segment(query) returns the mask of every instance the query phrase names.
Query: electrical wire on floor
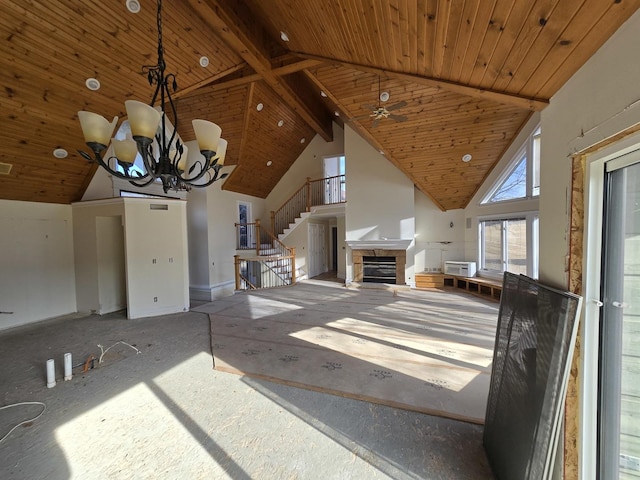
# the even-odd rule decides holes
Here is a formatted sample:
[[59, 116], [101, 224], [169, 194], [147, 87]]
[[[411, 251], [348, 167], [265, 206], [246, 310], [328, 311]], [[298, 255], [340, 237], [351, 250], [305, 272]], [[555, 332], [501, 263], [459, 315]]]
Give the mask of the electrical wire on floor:
[[105, 350], [102, 345], [98, 344], [97, 346], [101, 349], [101, 354], [99, 358], [99, 364], [101, 364], [103, 360], [104, 355], [113, 347], [119, 344], [123, 344], [131, 348], [136, 351], [137, 354], [139, 354], [142, 352], [135, 347], [123, 341], [118, 341], [109, 347]]
[[41, 417], [44, 413], [46, 409], [46, 405], [41, 402], [21, 402], [19, 403], [12, 404], [1, 407], [0, 406], [0, 410], [18, 406], [27, 405], [41, 405], [43, 409], [38, 415], [33, 418], [23, 421], [14, 426], [11, 430], [0, 439], [0, 444], [15, 430], [19, 427], [26, 424], [34, 421]]

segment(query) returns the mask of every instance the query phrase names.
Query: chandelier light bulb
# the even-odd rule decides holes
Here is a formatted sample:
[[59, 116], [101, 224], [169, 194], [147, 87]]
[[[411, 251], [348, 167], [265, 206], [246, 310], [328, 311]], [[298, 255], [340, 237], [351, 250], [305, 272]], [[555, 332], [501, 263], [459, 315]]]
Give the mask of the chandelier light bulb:
[[220, 138], [218, 144], [218, 148], [216, 152], [216, 156], [212, 159], [212, 163], [217, 161], [217, 165], [221, 165], [220, 166], [224, 165], [224, 162], [226, 154], [228, 143], [226, 139]]
[[138, 152], [137, 149], [137, 145], [130, 134], [127, 134], [125, 140], [112, 139], [112, 142], [115, 154], [118, 159], [129, 164], [134, 164]]
[[100, 145], [107, 146], [112, 135], [118, 120], [118, 117], [114, 117], [113, 121], [110, 123], [107, 119], [100, 115], [91, 112], [79, 111], [78, 116], [86, 143], [96, 143]]
[[193, 127], [200, 151], [208, 151], [215, 152], [217, 151], [221, 133], [221, 128], [217, 125], [209, 121], [198, 119], [194, 119], [192, 122]]

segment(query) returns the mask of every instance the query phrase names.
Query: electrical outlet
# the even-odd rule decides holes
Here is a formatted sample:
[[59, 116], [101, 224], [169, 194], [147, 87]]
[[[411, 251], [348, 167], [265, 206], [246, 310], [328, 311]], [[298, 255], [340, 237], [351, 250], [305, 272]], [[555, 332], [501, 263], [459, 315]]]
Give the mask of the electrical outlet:
[[628, 470], [635, 471], [640, 471], [640, 458], [624, 454], [620, 454], [620, 464], [619, 462], [620, 467]]
[[154, 297], [154, 302], [155, 304], [158, 300], [158, 297]]

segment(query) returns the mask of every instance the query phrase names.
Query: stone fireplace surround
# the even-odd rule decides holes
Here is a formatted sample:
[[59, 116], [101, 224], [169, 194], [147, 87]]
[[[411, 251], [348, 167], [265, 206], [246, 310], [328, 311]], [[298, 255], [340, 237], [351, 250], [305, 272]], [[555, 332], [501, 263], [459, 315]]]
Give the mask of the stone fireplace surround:
[[395, 239], [391, 240], [383, 239], [385, 240], [359, 241], [347, 241], [347, 243], [352, 249], [353, 277], [353, 281], [357, 283], [362, 283], [363, 279], [363, 257], [367, 256], [390, 257], [395, 257], [396, 261], [396, 285], [405, 285], [406, 250], [412, 240]]

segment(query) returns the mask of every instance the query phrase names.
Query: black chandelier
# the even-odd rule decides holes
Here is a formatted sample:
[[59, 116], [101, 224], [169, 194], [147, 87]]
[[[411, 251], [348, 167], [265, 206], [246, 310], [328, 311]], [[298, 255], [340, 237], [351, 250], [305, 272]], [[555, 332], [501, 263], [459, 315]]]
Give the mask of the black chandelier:
[[[164, 52], [162, 42], [162, 23], [161, 16], [162, 0], [157, 0], [158, 62], [156, 66], [142, 66], [150, 85], [155, 85], [155, 91], [149, 105], [135, 100], [124, 101], [131, 131], [125, 140], [110, 139], [119, 117], [110, 122], [101, 115], [84, 111], [78, 113], [86, 144], [94, 152], [94, 157], [83, 151], [77, 151], [81, 156], [91, 162], [96, 162], [114, 176], [126, 180], [138, 187], [144, 187], [159, 179], [162, 183], [165, 194], [170, 190], [188, 190], [192, 187], [206, 187], [228, 175], [219, 173], [223, 165], [227, 144], [226, 140], [220, 138], [222, 128], [211, 122], [197, 119], [192, 122], [199, 149], [203, 158], [188, 162], [187, 148], [177, 135], [178, 119], [176, 109], [171, 95], [178, 89], [174, 73], [165, 73]], [[145, 172], [133, 167], [138, 153], [142, 159]], [[111, 140], [114, 154], [105, 159], [102, 155]], [[169, 132], [166, 105], [168, 105], [173, 129]], [[153, 108], [158, 99], [160, 109]]]

